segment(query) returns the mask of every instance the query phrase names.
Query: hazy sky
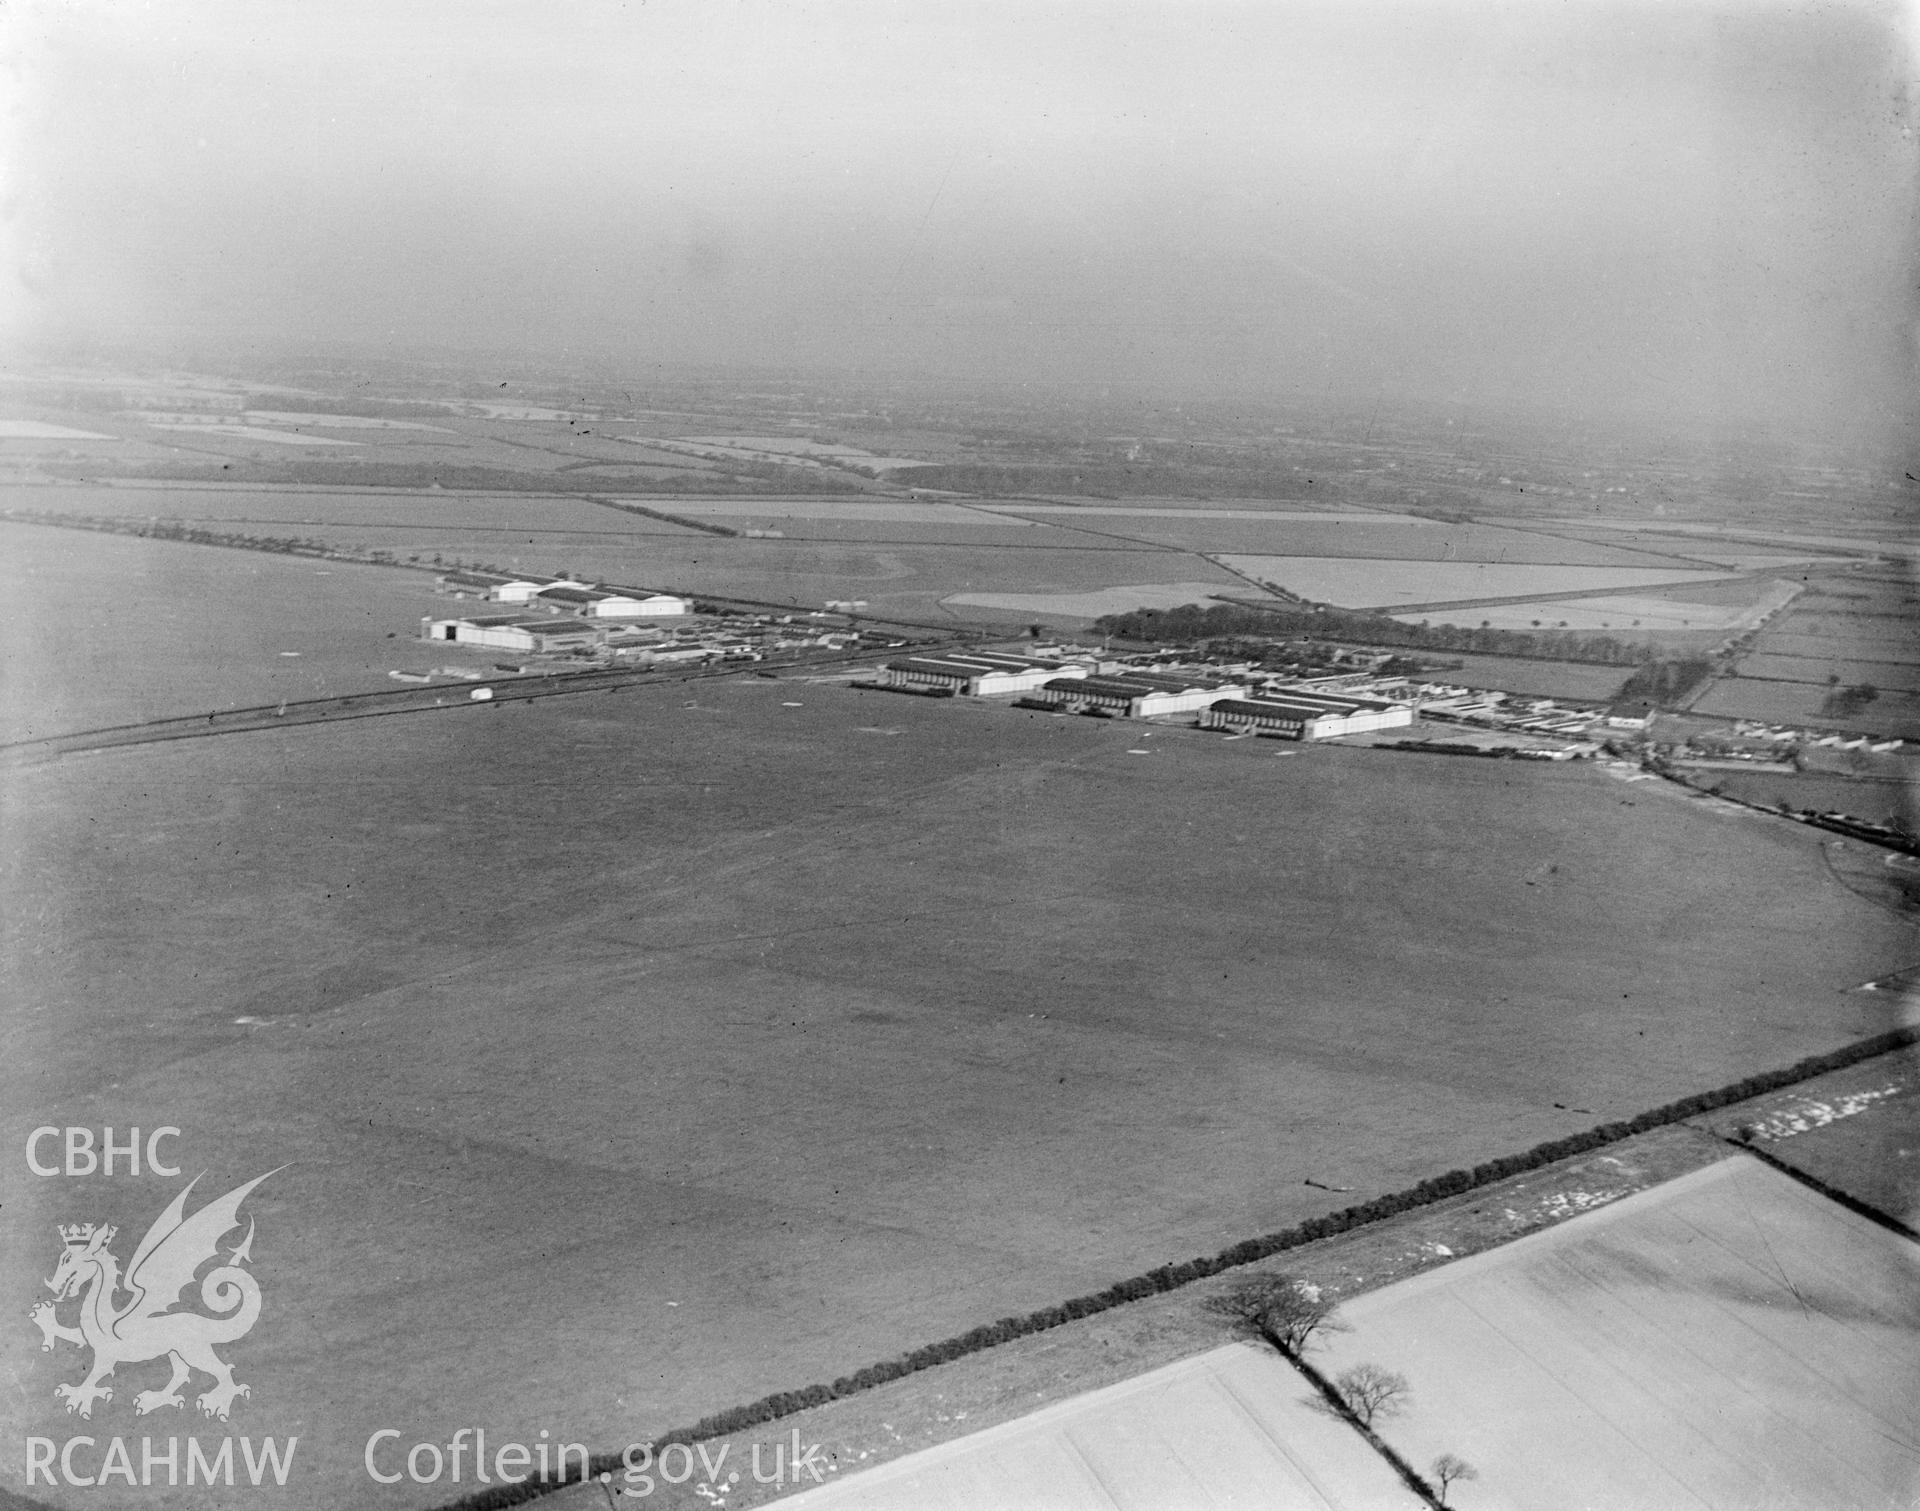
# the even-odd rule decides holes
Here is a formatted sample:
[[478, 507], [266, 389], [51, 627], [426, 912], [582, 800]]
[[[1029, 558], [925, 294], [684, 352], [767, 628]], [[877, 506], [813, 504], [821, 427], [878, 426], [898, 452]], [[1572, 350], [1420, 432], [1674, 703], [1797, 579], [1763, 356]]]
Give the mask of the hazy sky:
[[0, 12], [7, 47], [5, 328], [16, 335], [187, 331], [617, 352], [634, 360], [814, 364], [1046, 382], [1112, 377], [1182, 387], [1551, 401], [1768, 420], [1904, 415], [1915, 369], [1916, 98], [1911, 11], [1869, 4], [1380, 0], [1298, 3], [800, 0], [488, 3], [484, 0], [17, 0]]

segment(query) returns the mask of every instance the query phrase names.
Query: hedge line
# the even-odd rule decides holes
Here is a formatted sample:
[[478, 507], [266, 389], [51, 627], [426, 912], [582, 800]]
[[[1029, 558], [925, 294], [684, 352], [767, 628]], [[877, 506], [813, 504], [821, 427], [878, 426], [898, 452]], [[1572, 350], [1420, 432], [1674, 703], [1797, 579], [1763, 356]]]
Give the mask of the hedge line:
[[[1623, 1139], [1752, 1098], [1920, 1042], [1920, 1028], [1901, 1028], [1706, 1092], [1691, 1095], [1623, 1121], [1614, 1121], [1465, 1169], [1453, 1170], [1393, 1193], [1265, 1235], [1241, 1241], [1217, 1253], [1159, 1267], [1087, 1295], [1021, 1315], [1013, 1315], [864, 1368], [826, 1384], [811, 1385], [718, 1412], [655, 1439], [654, 1449], [715, 1439], [885, 1384], [931, 1367], [1236, 1268], [1591, 1151]], [[560, 1487], [559, 1481], [498, 1487], [457, 1501], [445, 1511], [490, 1511], [523, 1503]], [[620, 1454], [604, 1454], [590, 1460], [589, 1474], [620, 1473], [624, 1464]]]

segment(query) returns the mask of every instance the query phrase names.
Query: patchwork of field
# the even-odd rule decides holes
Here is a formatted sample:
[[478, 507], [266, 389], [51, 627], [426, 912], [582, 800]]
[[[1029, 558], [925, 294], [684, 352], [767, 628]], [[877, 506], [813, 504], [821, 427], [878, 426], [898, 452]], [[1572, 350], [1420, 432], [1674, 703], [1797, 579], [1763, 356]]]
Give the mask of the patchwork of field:
[[[1300, 749], [747, 678], [185, 742], [6, 772], [3, 1134], [17, 1146], [41, 1122], [181, 1127], [180, 1160], [218, 1191], [291, 1160], [257, 1195], [254, 1265], [274, 1309], [245, 1352], [245, 1432], [299, 1432], [313, 1468], [299, 1503], [431, 1505], [430, 1487], [369, 1488], [359, 1454], [376, 1427], [439, 1442], [468, 1423], [530, 1442], [541, 1426], [612, 1446], [1185, 1256], [1881, 1030], [1892, 1003], [1844, 988], [1910, 963], [1912, 928], [1834, 881], [1814, 835], [1582, 769], [1387, 760], [1366, 750]], [[30, 1178], [0, 1166], [0, 1279], [24, 1296], [50, 1271], [55, 1222], [152, 1220], [155, 1184], [117, 1174], [76, 1188]], [[72, 1430], [50, 1390], [72, 1365], [20, 1330], [0, 1346], [19, 1387], [0, 1408], [0, 1466], [17, 1485], [24, 1435]], [[134, 1430], [124, 1397], [95, 1428]]]
[[[1851, 572], [1815, 581], [1796, 601], [1759, 631], [1731, 677], [1718, 681], [1694, 706], [1698, 712], [1784, 723], [1815, 724], [1909, 737], [1920, 732], [1920, 598], [1905, 576], [1891, 576], [1878, 573]], [[1824, 707], [1833, 685], [1873, 686], [1879, 696], [1847, 712], [1827, 712]]]
[[1384, 1437], [1417, 1467], [1450, 1452], [1476, 1466], [1480, 1478], [1459, 1488], [1457, 1504], [1514, 1508], [1789, 1507], [1908, 1508], [1920, 1483], [1920, 1317], [1920, 1250], [1752, 1159], [1736, 1157], [1536, 1236], [1360, 1298], [1342, 1310], [1354, 1331], [1333, 1337], [1315, 1361], [1329, 1375], [1366, 1361], [1403, 1373], [1412, 1384], [1405, 1411], [1382, 1422]]
[[1348, 557], [1223, 555], [1222, 561], [1232, 568], [1304, 598], [1350, 608], [1389, 608], [1408, 604], [1484, 600], [1561, 592], [1580, 592], [1714, 581], [1728, 574], [1651, 568], [1516, 564], [1511, 562], [1451, 561], [1378, 561]]

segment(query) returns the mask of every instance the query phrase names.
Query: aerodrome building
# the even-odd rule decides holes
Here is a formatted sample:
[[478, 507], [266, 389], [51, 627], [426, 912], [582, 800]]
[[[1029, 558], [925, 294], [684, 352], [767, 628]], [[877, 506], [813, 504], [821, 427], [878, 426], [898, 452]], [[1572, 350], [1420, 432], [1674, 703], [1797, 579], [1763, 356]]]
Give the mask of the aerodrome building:
[[1201, 714], [1200, 727], [1302, 740], [1328, 738], [1410, 725], [1415, 717], [1411, 705], [1373, 700], [1338, 698], [1330, 695], [1295, 691], [1289, 688], [1253, 698], [1227, 697], [1213, 703]]
[[1152, 717], [1202, 710], [1218, 700], [1234, 696], [1241, 689], [1214, 680], [1153, 672], [1128, 672], [1112, 675], [1068, 677], [1057, 674], [1038, 688], [1033, 701], [1071, 711], [1095, 709], [1128, 717]]
[[602, 644], [607, 631], [580, 618], [498, 615], [423, 620], [423, 639], [522, 651], [555, 651]]
[[955, 652], [937, 656], [913, 657], [887, 663], [882, 680], [895, 687], [945, 690], [968, 696], [997, 696], [1030, 692], [1055, 679], [1078, 679], [1087, 676], [1086, 668], [1058, 662], [989, 652]]

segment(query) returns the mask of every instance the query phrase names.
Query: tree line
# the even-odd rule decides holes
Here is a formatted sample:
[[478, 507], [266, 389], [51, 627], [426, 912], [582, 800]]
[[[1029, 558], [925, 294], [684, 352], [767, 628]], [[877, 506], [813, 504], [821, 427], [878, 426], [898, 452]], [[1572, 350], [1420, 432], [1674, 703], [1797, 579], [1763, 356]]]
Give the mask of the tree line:
[[1184, 643], [1240, 637], [1300, 637], [1447, 652], [1494, 654], [1605, 665], [1637, 666], [1657, 660], [1650, 645], [1556, 629], [1529, 631], [1405, 622], [1374, 612], [1279, 603], [1268, 609], [1220, 603], [1204, 607], [1194, 604], [1166, 610], [1145, 608], [1097, 619], [1094, 628], [1104, 635], [1156, 643]]

